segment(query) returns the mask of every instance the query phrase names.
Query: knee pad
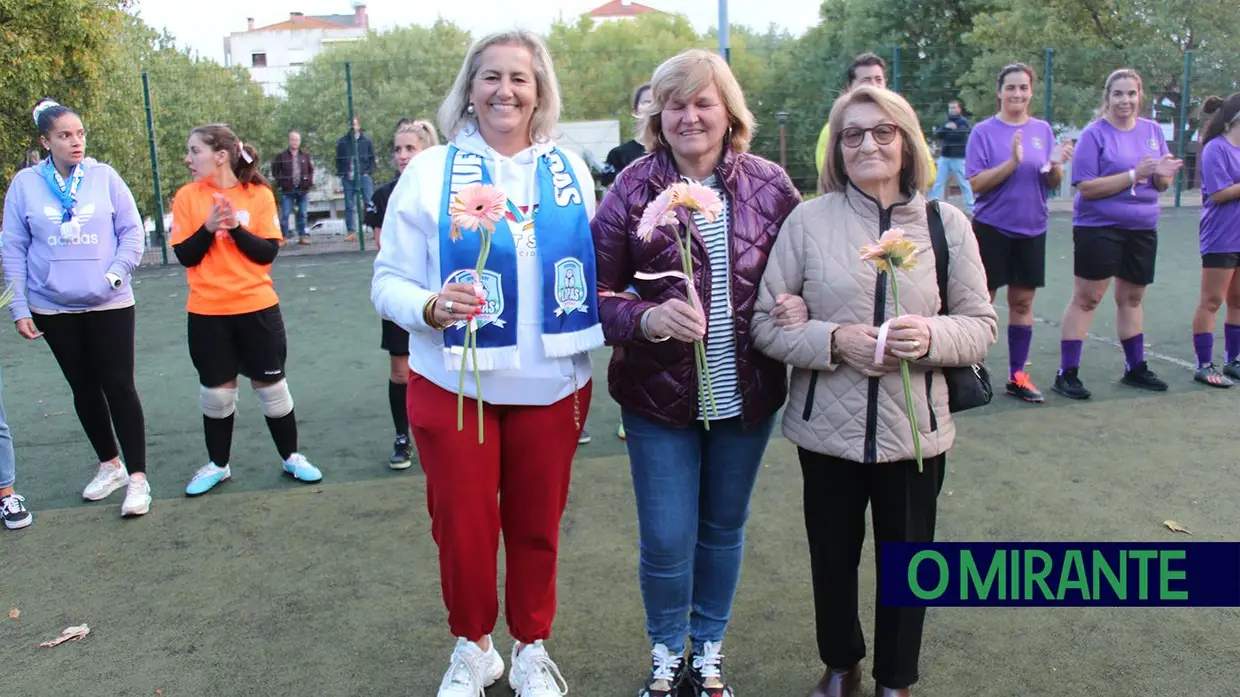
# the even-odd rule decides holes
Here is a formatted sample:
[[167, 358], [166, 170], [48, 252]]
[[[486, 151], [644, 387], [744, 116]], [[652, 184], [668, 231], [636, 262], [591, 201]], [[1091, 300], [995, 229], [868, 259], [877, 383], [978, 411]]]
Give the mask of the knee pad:
[[263, 413], [269, 418], [282, 418], [293, 411], [294, 404], [285, 379], [277, 383], [268, 386], [255, 388]]
[[200, 393], [200, 407], [205, 416], [215, 419], [224, 419], [235, 413], [238, 392], [237, 388], [209, 387], [202, 387]]

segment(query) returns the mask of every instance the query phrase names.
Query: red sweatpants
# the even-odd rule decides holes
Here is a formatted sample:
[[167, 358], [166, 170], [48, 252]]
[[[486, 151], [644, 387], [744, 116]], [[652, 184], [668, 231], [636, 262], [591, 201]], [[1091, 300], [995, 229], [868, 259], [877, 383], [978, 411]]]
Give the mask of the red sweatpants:
[[[426, 483], [433, 538], [438, 546], [442, 589], [452, 635], [476, 641], [492, 632], [498, 617], [497, 564], [500, 531], [504, 536], [506, 556], [505, 615], [510, 634], [523, 644], [549, 638], [556, 608], [556, 573], [561, 516], [565, 508], [580, 428], [574, 421], [574, 399], [571, 395], [550, 406], [484, 405], [484, 444], [478, 444], [476, 401], [465, 398], [463, 431], [457, 430], [457, 395], [411, 372], [407, 392], [408, 414]], [[581, 426], [585, 425], [593, 382], [587, 383], [577, 394]]]

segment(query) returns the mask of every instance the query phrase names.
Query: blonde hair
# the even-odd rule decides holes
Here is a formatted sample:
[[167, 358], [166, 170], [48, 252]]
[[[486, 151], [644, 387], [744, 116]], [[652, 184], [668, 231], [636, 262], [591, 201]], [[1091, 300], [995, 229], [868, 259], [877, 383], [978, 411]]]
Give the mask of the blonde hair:
[[434, 127], [429, 121], [421, 120], [404, 121], [398, 125], [395, 134], [409, 133], [414, 135], [417, 139], [420, 145], [420, 149], [426, 149], [439, 144], [438, 136]]
[[729, 120], [729, 134], [726, 144], [739, 154], [748, 151], [756, 125], [755, 118], [746, 105], [743, 92], [727, 63], [717, 54], [701, 49], [688, 49], [661, 64], [654, 72], [651, 82], [652, 103], [639, 117], [636, 139], [651, 153], [670, 149], [662, 134], [662, 111], [670, 100], [686, 101], [713, 83], [718, 89]]
[[1096, 118], [1101, 118], [1105, 116], [1108, 109], [1110, 93], [1115, 81], [1122, 79], [1131, 79], [1136, 82], [1138, 93], [1138, 104], [1135, 110], [1135, 115], [1140, 117], [1144, 98], [1143, 80], [1137, 71], [1131, 68], [1122, 68], [1116, 70], [1109, 75], [1104, 84], [1102, 105], [1096, 112]]
[[921, 143], [919, 118], [909, 103], [899, 94], [890, 90], [866, 85], [852, 89], [839, 97], [833, 105], [829, 119], [829, 150], [825, 155], [825, 163], [819, 178], [819, 193], [843, 192], [850, 181], [845, 168], [840, 134], [844, 127], [845, 111], [857, 104], [874, 104], [898, 127], [903, 141], [900, 180], [901, 189], [906, 193], [918, 192], [925, 193], [931, 184], [929, 164]]
[[527, 49], [532, 57], [537, 97], [530, 125], [531, 142], [542, 142], [551, 140], [557, 125], [561, 109], [561, 97], [551, 58], [544, 42], [535, 34], [527, 30], [515, 30], [491, 34], [476, 41], [468, 51], [453, 85], [438, 112], [439, 127], [448, 139], [453, 139], [467, 127], [477, 128], [476, 116], [469, 112], [472, 84], [478, 73], [483, 52], [492, 46], [515, 46]]

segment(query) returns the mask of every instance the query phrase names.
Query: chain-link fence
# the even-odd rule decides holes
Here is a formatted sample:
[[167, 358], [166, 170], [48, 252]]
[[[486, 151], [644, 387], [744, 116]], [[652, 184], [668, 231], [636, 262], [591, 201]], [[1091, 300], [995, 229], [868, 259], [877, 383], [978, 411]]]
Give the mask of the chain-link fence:
[[[291, 244], [288, 253], [374, 249], [373, 232], [359, 221], [370, 190], [395, 177], [392, 137], [399, 118], [435, 120], [435, 113], [452, 84], [469, 41], [463, 33], [458, 39], [408, 47], [390, 47], [389, 58], [345, 61], [316, 59], [302, 66], [267, 66], [261, 83], [244, 67], [223, 68], [202, 62], [130, 75], [108, 76], [109, 85], [133, 97], [132, 109], [101, 114], [92, 126], [94, 155], [116, 167], [132, 188], [146, 219], [150, 238], [146, 263], [167, 263], [170, 201], [178, 188], [189, 180], [184, 160], [189, 129], [203, 122], [227, 121], [242, 140], [258, 149], [267, 175], [273, 158], [288, 146], [289, 131], [298, 131], [302, 149], [314, 158], [314, 185], [308, 193], [308, 245]], [[1034, 114], [1051, 122], [1061, 137], [1073, 137], [1097, 114], [1106, 75], [1118, 67], [1135, 66], [1144, 76], [1146, 96], [1143, 114], [1162, 124], [1169, 147], [1187, 161], [1174, 189], [1175, 205], [1181, 205], [1184, 192], [1196, 187], [1197, 108], [1206, 94], [1225, 94], [1238, 89], [1233, 65], [1212, 58], [1195, 66], [1193, 52], [1186, 52], [1180, 65], [1151, 64], [1138, 53], [1048, 47], [1038, 55], [962, 57], [957, 49], [947, 46], [910, 49], [898, 46], [876, 51], [886, 62], [888, 86], [906, 96], [919, 113], [927, 140], [935, 148], [934, 130], [946, 119], [948, 101], [959, 99], [973, 124], [996, 112], [996, 76], [1003, 65], [1021, 60], [1036, 71]], [[804, 193], [816, 190], [815, 148], [835, 97], [844, 87], [846, 65], [812, 66], [786, 47], [755, 46], [731, 53], [730, 60], [759, 124], [752, 151], [782, 165]], [[564, 102], [558, 141], [600, 170], [609, 150], [632, 137], [635, 121], [631, 114], [633, 92], [670, 53], [557, 51], [551, 46]], [[370, 176], [369, 184], [344, 180], [350, 168]], [[348, 125], [356, 118], [361, 128], [357, 140]], [[354, 197], [356, 205], [346, 205], [346, 192]], [[295, 216], [285, 219], [295, 233]], [[374, 168], [367, 156], [373, 150]]]

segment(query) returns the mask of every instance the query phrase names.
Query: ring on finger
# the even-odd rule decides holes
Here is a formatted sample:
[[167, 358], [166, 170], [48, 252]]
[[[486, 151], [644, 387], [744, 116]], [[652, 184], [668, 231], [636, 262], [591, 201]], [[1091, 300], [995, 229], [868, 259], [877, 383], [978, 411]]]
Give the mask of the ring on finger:
[[448, 299], [445, 304], [445, 310], [450, 314], [452, 314], [454, 301]]

